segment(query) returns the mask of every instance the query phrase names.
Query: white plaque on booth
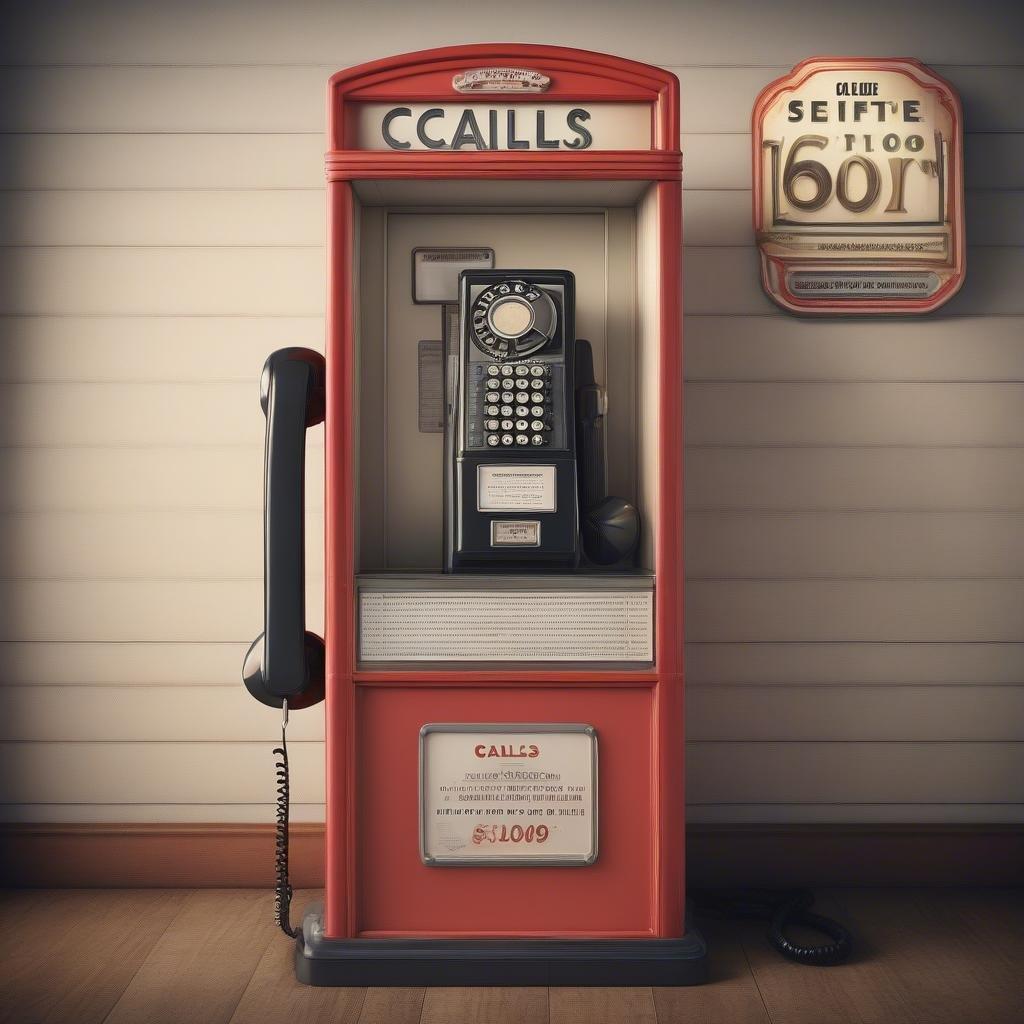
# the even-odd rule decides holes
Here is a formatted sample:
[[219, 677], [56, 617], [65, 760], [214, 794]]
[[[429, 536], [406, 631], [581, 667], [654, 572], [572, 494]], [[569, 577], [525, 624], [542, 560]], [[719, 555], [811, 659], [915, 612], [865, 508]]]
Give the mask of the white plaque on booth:
[[420, 827], [422, 860], [428, 865], [589, 865], [597, 858], [597, 740], [594, 728], [583, 724], [528, 724], [457, 723], [424, 725], [420, 732]]
[[477, 511], [508, 512], [524, 511], [545, 512], [556, 512], [556, 467], [552, 465], [503, 465], [479, 465], [477, 476]]

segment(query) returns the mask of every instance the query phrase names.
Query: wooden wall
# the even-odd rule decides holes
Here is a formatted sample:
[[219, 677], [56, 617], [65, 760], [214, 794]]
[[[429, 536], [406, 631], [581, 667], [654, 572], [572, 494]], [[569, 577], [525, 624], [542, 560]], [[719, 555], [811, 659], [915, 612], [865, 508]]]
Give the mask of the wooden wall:
[[[689, 794], [692, 820], [704, 822], [1008, 822], [1024, 820], [1024, 103], [1024, 17], [1003, 3], [619, 3], [517, 2], [504, 17], [466, 3], [33, 3], [6, 10], [0, 48], [0, 798], [7, 821], [269, 821], [276, 715], [247, 698], [237, 680], [242, 653], [260, 625], [262, 421], [256, 383], [263, 357], [278, 345], [322, 345], [325, 265], [322, 166], [325, 79], [338, 68], [399, 51], [498, 37], [603, 49], [668, 67], [682, 80], [687, 408]], [[967, 126], [968, 282], [940, 313], [917, 321], [803, 322], [781, 313], [761, 294], [750, 228], [749, 112], [758, 89], [804, 57], [831, 53], [913, 55], [931, 64], [962, 92]], [[296, 818], [322, 818], [321, 714], [293, 716]], [[314, 550], [310, 571], [312, 621], [322, 616], [320, 557]], [[312, 472], [308, 505], [317, 510], [322, 489]], [[310, 511], [314, 548], [323, 516]]]

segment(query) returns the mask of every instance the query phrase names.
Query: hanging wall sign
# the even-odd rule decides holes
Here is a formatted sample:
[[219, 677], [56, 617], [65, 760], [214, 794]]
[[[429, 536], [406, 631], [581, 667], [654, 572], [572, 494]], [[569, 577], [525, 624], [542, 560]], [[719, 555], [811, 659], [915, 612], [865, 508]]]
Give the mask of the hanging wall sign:
[[757, 98], [752, 117], [754, 222], [764, 287], [771, 298], [789, 311], [832, 314], [925, 313], [943, 304], [960, 288], [965, 272], [963, 201], [962, 120], [960, 101], [950, 85], [917, 61], [904, 59], [811, 58], [765, 88]]

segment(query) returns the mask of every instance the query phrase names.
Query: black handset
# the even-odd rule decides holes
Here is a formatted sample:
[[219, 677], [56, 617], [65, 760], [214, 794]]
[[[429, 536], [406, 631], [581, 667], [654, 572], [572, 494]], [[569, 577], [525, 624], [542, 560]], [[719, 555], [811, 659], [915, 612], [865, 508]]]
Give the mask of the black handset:
[[264, 704], [281, 708], [285, 701], [292, 710], [308, 707], [324, 698], [324, 641], [305, 629], [304, 473], [306, 429], [323, 421], [325, 412], [325, 362], [320, 353], [299, 347], [275, 351], [264, 364], [260, 400], [266, 419], [264, 494], [264, 629], [249, 648], [243, 664], [243, 680], [250, 693]]
[[627, 568], [632, 567], [640, 536], [640, 518], [637, 509], [624, 499], [608, 495], [606, 491], [607, 466], [606, 461], [605, 422], [607, 406], [606, 391], [597, 384], [594, 371], [592, 347], [589, 341], [577, 339], [575, 352], [576, 422], [581, 518], [580, 528], [585, 562], [602, 567]]
[[286, 736], [288, 711], [308, 707], [325, 698], [324, 640], [305, 629], [304, 520], [305, 430], [325, 420], [325, 361], [317, 352], [299, 347], [275, 351], [265, 363], [261, 380], [260, 402], [266, 418], [264, 490], [264, 630], [247, 650], [242, 671], [244, 685], [258, 701], [282, 709], [281, 745], [275, 749], [277, 786], [275, 837], [275, 917], [282, 930], [293, 939], [299, 933], [290, 925], [289, 914], [292, 891], [288, 875], [289, 829], [289, 769]]
[[448, 570], [577, 566], [580, 556], [576, 462], [574, 276], [565, 270], [463, 271], [459, 287], [460, 324], [457, 359], [446, 426], [446, 566]]

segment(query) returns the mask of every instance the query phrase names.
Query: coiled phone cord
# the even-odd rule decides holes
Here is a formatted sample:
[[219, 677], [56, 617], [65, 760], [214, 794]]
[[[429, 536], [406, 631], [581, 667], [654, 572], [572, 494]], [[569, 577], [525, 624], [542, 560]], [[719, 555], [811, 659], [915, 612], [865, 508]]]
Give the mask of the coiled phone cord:
[[[806, 965], [827, 966], [842, 963], [849, 957], [852, 949], [852, 939], [849, 931], [840, 922], [809, 911], [815, 900], [813, 894], [806, 890], [791, 890], [785, 891], [754, 889], [732, 890], [697, 890], [690, 894], [696, 908], [725, 918], [765, 919], [769, 921], [767, 940], [784, 958]], [[793, 924], [801, 925], [828, 936], [832, 941], [823, 945], [805, 946], [797, 944], [786, 936], [785, 930]]]
[[276, 802], [275, 855], [276, 879], [274, 904], [276, 921], [283, 932], [291, 938], [296, 938], [299, 932], [290, 925], [290, 908], [293, 892], [289, 879], [289, 819], [290, 793], [289, 770], [286, 737], [286, 729], [288, 721], [288, 703], [284, 700], [282, 710], [281, 745], [273, 749], [273, 754], [280, 757], [276, 764], [277, 796]]

